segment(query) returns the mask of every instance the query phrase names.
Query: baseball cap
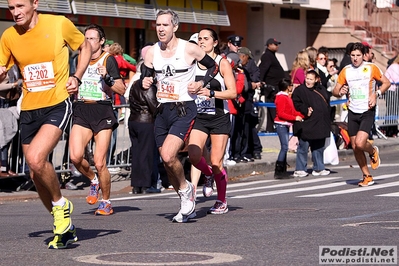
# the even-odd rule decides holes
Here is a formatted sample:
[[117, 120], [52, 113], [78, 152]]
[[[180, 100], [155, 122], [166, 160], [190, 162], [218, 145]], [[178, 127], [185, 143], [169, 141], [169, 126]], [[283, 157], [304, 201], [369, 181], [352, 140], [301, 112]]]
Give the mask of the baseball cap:
[[244, 54], [247, 55], [252, 59], [253, 59], [253, 56], [250, 50], [246, 47], [241, 47], [238, 49], [238, 53]]
[[237, 46], [241, 46], [241, 42], [244, 38], [240, 36], [236, 35], [231, 35], [228, 37], [228, 41], [232, 43], [233, 45]]
[[266, 43], [266, 45], [267, 45], [273, 44], [278, 45], [282, 43], [278, 41], [274, 38], [269, 38]]
[[371, 48], [373, 47], [367, 42], [365, 41], [362, 42], [363, 46], [365, 46]]
[[114, 41], [112, 40], [107, 39], [104, 44], [105, 45], [110, 45], [114, 44]]
[[227, 53], [226, 59], [228, 60], [232, 67], [233, 67], [238, 65], [240, 61], [240, 59], [237, 53], [233, 52], [232, 52], [228, 54]]
[[190, 37], [189, 42], [191, 42], [197, 44], [198, 44], [198, 33], [195, 33]]

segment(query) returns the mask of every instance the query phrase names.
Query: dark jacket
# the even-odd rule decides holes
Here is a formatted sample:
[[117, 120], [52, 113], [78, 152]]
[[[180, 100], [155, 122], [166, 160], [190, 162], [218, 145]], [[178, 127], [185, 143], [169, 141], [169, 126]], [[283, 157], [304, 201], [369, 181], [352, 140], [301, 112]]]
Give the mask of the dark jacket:
[[156, 95], [157, 89], [155, 85], [152, 85], [147, 91], [141, 87], [141, 82], [135, 81], [130, 90], [129, 99], [130, 109], [131, 113], [129, 119], [129, 120], [138, 122], [143, 123], [154, 123], [154, 116], [157, 106], [157, 100]]
[[271, 85], [276, 87], [277, 89], [279, 81], [285, 78], [285, 73], [282, 67], [275, 54], [275, 53], [268, 49], [266, 49], [264, 54], [261, 57], [261, 62], [259, 66], [260, 74], [260, 81], [264, 81], [267, 85]]
[[258, 67], [253, 59], [249, 58], [248, 63], [243, 67], [249, 72], [252, 82], [259, 82], [260, 80], [260, 71]]
[[[301, 139], [306, 140], [311, 140], [322, 139], [326, 138], [330, 136], [331, 127], [330, 112], [330, 102], [326, 88], [320, 85], [318, 85], [311, 89], [307, 88], [305, 84], [300, 84], [294, 91], [292, 95], [293, 102], [296, 110], [302, 113], [305, 117], [303, 122], [296, 122], [294, 125], [294, 132], [298, 132], [298, 126], [300, 129], [298, 135]], [[310, 117], [307, 116], [308, 112], [308, 107], [312, 107], [313, 111]], [[317, 93], [315, 91], [319, 92], [324, 98], [324, 99]]]

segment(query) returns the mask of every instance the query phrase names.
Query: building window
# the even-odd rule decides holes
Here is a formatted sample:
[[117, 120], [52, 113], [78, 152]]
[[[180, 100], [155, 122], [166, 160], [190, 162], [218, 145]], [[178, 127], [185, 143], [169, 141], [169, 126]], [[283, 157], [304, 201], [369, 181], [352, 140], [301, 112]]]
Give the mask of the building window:
[[300, 20], [300, 9], [290, 8], [280, 8], [280, 17], [281, 19], [285, 19]]

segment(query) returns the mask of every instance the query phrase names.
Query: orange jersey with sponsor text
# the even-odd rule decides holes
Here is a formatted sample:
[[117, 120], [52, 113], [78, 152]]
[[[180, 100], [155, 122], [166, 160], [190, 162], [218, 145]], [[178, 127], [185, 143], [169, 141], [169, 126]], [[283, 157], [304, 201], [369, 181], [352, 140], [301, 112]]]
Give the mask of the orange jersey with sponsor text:
[[349, 88], [349, 104], [348, 108], [355, 113], [362, 113], [366, 112], [370, 108], [368, 103], [370, 95], [375, 91], [376, 80], [381, 80], [383, 73], [378, 66], [372, 63], [367, 62], [363, 62], [360, 66], [356, 68], [351, 64], [346, 66], [339, 74], [337, 82], [342, 85], [348, 84]]
[[21, 110], [33, 110], [46, 107], [53, 106], [65, 100], [69, 95], [66, 89], [66, 85], [69, 75], [69, 53], [67, 45], [73, 50], [77, 50], [84, 41], [84, 36], [74, 25], [70, 20], [63, 16], [38, 14], [38, 22], [33, 29], [26, 31], [19, 26], [15, 25], [7, 29], [3, 34], [0, 41], [0, 66], [6, 66], [8, 70], [14, 63], [17, 64], [23, 77], [24, 81], [23, 97], [21, 106]]

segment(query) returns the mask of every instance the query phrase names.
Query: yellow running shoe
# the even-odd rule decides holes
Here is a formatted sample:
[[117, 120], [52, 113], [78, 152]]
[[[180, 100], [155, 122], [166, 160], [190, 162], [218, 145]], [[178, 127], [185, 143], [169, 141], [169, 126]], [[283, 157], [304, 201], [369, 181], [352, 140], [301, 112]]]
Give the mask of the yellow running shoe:
[[373, 153], [374, 154], [370, 155], [370, 164], [372, 169], [375, 170], [379, 167], [380, 163], [379, 150], [377, 146], [374, 146], [373, 149]]
[[76, 233], [76, 229], [74, 225], [71, 226], [71, 227], [65, 234], [59, 235], [58, 234], [54, 236], [54, 238], [50, 243], [49, 241], [48, 248], [51, 249], [63, 249], [67, 248], [68, 245], [73, 243], [77, 241], [78, 239]]
[[65, 198], [65, 204], [62, 206], [53, 206], [51, 214], [53, 215], [54, 219], [54, 226], [53, 231], [55, 235], [61, 235], [66, 233], [71, 227], [72, 223], [70, 215], [73, 211], [73, 206], [72, 202], [71, 202]]

